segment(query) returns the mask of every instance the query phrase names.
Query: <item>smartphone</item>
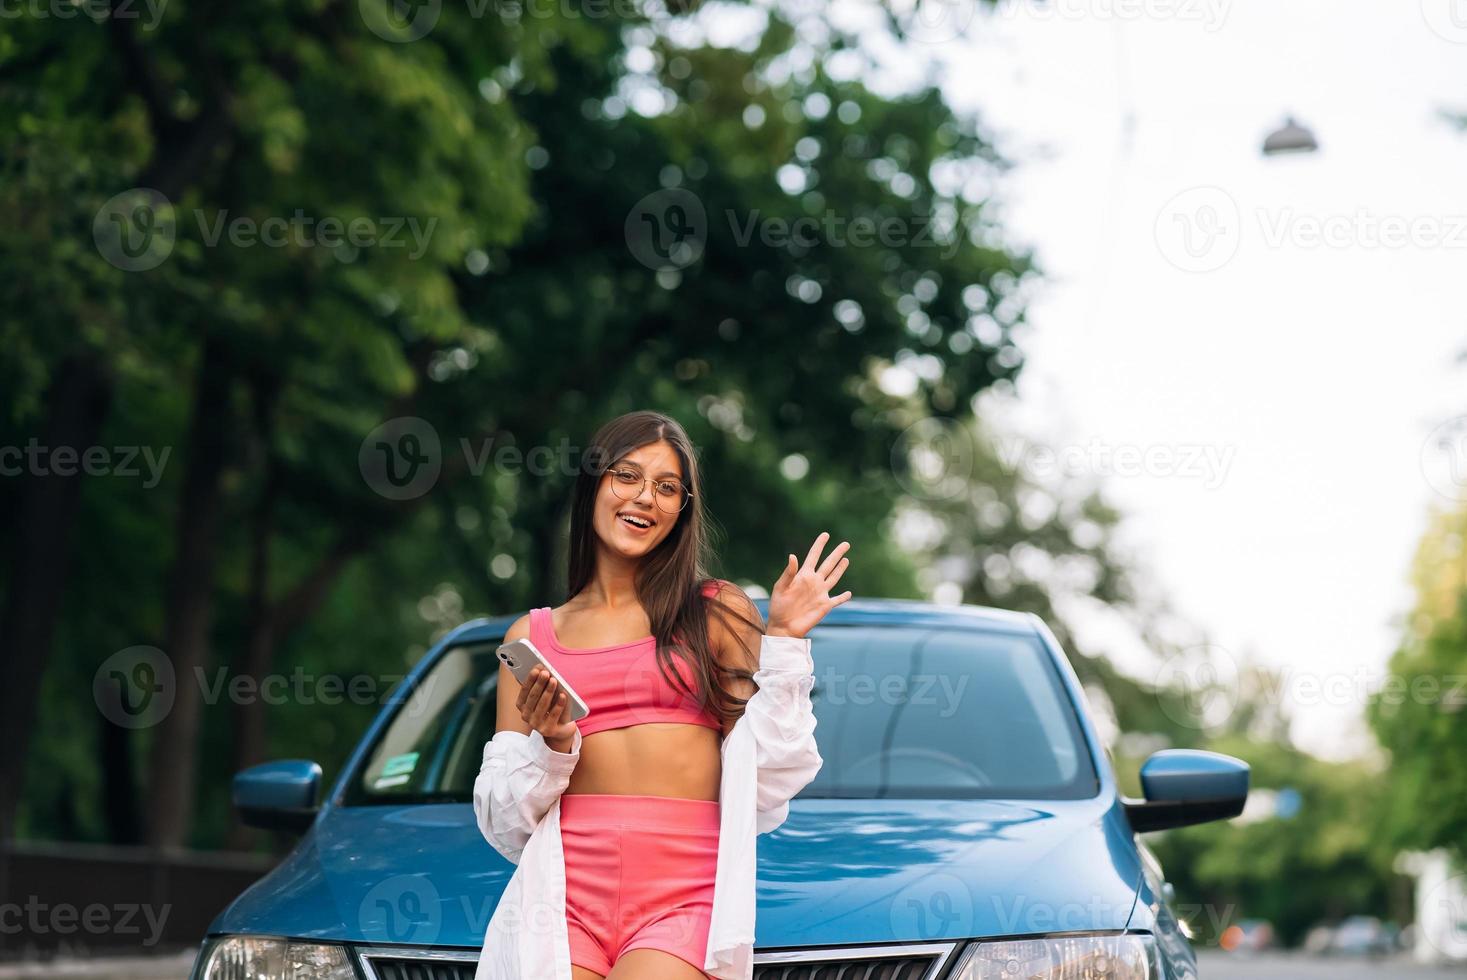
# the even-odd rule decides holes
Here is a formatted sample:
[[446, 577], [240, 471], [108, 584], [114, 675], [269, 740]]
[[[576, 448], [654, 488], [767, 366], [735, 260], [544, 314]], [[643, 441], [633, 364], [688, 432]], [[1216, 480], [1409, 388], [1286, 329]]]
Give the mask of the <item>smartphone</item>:
[[575, 721], [586, 717], [590, 712], [586, 704], [554, 667], [547, 661], [530, 640], [522, 639], [498, 647], [497, 658], [506, 665], [516, 679], [523, 685], [528, 684], [530, 671], [536, 664], [543, 666], [558, 683], [560, 689], [566, 693], [570, 708], [570, 720]]

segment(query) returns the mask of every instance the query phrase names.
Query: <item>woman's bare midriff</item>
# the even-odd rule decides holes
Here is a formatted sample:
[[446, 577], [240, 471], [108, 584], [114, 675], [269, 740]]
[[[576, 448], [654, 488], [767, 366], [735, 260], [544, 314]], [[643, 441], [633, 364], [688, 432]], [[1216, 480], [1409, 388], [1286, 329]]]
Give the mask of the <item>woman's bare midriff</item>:
[[565, 793], [585, 793], [664, 796], [689, 799], [718, 800], [721, 775], [721, 731], [710, 727], [678, 723], [645, 723], [596, 733], [582, 738], [579, 761], [573, 770]]

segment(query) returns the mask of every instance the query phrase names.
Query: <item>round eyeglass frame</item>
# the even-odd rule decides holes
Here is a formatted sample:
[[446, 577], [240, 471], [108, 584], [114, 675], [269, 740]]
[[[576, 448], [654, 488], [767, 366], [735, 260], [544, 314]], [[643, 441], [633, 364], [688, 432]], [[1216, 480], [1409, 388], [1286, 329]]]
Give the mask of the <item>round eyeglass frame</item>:
[[644, 477], [630, 496], [623, 495], [615, 475], [618, 471], [629, 472], [634, 472], [614, 466], [604, 471], [604, 475], [611, 477], [611, 485], [612, 491], [619, 499], [632, 500], [639, 496], [647, 483], [656, 483], [675, 482], [682, 488], [681, 502], [677, 508], [670, 510], [662, 504], [662, 496], [653, 488], [652, 495], [655, 507], [662, 512], [672, 514], [679, 513], [683, 510], [694, 495], [680, 480], [661, 480]]

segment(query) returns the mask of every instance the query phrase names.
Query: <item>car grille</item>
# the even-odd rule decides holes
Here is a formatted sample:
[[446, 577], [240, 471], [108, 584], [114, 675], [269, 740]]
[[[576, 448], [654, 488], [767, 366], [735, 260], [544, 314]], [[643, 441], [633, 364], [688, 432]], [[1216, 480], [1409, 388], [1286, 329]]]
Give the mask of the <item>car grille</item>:
[[[851, 948], [755, 952], [754, 980], [933, 980], [955, 952], [956, 943], [937, 943]], [[380, 949], [362, 949], [361, 956], [368, 980], [474, 980], [478, 955], [468, 951], [421, 951]]]
[[932, 956], [918, 957], [907, 956], [898, 958], [841, 960], [833, 959], [794, 963], [756, 964], [753, 975], [755, 980], [928, 980], [938, 959]]
[[475, 974], [477, 957], [472, 954], [462, 954], [463, 958], [419, 958], [409, 955], [380, 956], [368, 954], [362, 958], [368, 969], [368, 975], [376, 980], [472, 980]]
[[936, 943], [755, 952], [754, 980], [933, 980], [956, 952], [957, 943]]

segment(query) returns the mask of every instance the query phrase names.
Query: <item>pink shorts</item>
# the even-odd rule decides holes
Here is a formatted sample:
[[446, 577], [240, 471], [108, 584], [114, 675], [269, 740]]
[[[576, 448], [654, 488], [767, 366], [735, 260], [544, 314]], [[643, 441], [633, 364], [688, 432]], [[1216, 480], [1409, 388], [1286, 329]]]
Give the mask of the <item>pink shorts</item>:
[[719, 802], [663, 796], [577, 793], [560, 796], [560, 818], [566, 877], [566, 906], [571, 962], [605, 976], [619, 957], [635, 948], [654, 948], [681, 957], [701, 972], [705, 959], [716, 873], [720, 822]]

